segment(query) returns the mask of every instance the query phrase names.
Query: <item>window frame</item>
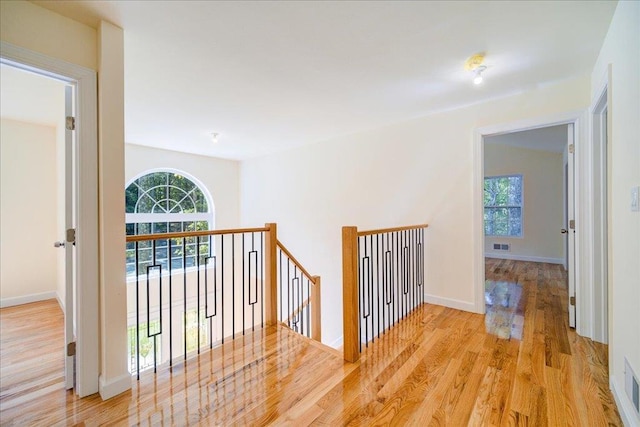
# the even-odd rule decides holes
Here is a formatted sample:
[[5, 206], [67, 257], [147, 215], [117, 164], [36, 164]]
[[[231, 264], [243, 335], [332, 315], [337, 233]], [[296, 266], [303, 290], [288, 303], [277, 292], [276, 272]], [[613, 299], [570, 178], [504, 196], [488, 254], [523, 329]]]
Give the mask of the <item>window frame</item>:
[[[208, 230], [215, 230], [215, 206], [211, 196], [206, 186], [199, 180], [188, 173], [178, 169], [168, 168], [155, 168], [145, 170], [131, 178], [127, 183], [124, 189], [125, 193], [129, 187], [142, 177], [156, 173], [161, 173], [178, 174], [189, 180], [203, 195], [206, 201], [208, 212], [180, 213], [127, 213], [125, 204], [125, 227], [129, 224], [149, 224], [153, 227], [153, 223], [163, 223], [180, 222], [178, 223], [207, 221]], [[140, 273], [136, 275], [134, 270], [132, 273], [126, 272], [127, 282], [135, 282], [136, 278], [142, 279], [146, 278], [146, 274]], [[188, 272], [197, 270], [197, 265], [185, 267], [172, 268], [172, 273], [178, 273], [184, 270]], [[168, 275], [169, 269], [163, 269], [163, 276]], [[215, 246], [210, 249], [211, 254], [215, 252]], [[167, 259], [168, 264], [173, 258], [169, 256]], [[189, 246], [196, 243], [188, 243]], [[126, 263], [127, 269], [130, 263]], [[140, 200], [141, 194], [137, 200]], [[148, 193], [144, 192], [143, 195]]]
[[[521, 182], [520, 197], [521, 202], [520, 205], [494, 205], [488, 206], [484, 204], [484, 194], [483, 197], [483, 232], [485, 237], [506, 238], [524, 238], [524, 208], [525, 202], [524, 197], [525, 189], [524, 176], [520, 173], [511, 173], [508, 174], [484, 176], [483, 183], [483, 193], [487, 178], [488, 179], [508, 178], [519, 177]], [[505, 234], [507, 235], [495, 234], [486, 234], [486, 221], [484, 218], [487, 208], [491, 209], [502, 208], [520, 208], [520, 233], [517, 235]]]

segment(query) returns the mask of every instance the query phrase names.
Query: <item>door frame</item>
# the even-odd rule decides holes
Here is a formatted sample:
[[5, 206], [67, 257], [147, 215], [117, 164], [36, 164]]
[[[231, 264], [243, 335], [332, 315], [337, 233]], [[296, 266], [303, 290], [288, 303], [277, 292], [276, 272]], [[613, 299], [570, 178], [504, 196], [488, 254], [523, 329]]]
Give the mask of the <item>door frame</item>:
[[[586, 168], [586, 180], [591, 234], [589, 234], [591, 263], [589, 273], [591, 286], [590, 291], [594, 304], [592, 333], [590, 339], [607, 344], [611, 336], [610, 331], [612, 309], [610, 265], [611, 246], [609, 216], [611, 205], [610, 173], [611, 169], [611, 124], [609, 82], [611, 71], [609, 66], [598, 86], [591, 104], [590, 113], [590, 121], [591, 143], [588, 148], [588, 160]], [[604, 251], [599, 251], [595, 243], [597, 239], [601, 239], [606, 247]], [[596, 196], [601, 198], [602, 194], [596, 194], [598, 188], [605, 197], [598, 207], [595, 202]], [[606, 136], [602, 132], [602, 114], [607, 111], [605, 126]], [[601, 173], [603, 168], [606, 176]]]
[[82, 397], [98, 392], [99, 376], [99, 335], [98, 310], [99, 304], [98, 283], [99, 259], [98, 221], [97, 102], [97, 78], [96, 71], [55, 58], [50, 57], [0, 40], [0, 62], [24, 70], [60, 80], [75, 86], [76, 124], [77, 132], [74, 158], [76, 166], [74, 180], [76, 187], [76, 243], [78, 247], [75, 266], [76, 278], [75, 290], [76, 294], [75, 314], [76, 324], [76, 384], [75, 393]]
[[589, 264], [584, 258], [582, 246], [582, 238], [584, 234], [586, 224], [583, 220], [583, 205], [579, 203], [582, 199], [582, 177], [585, 151], [582, 147], [587, 146], [588, 124], [588, 110], [580, 110], [560, 113], [476, 128], [473, 135], [473, 210], [473, 276], [475, 296], [475, 311], [480, 314], [485, 312], [484, 288], [485, 280], [483, 208], [484, 158], [484, 137], [565, 124], [573, 124], [575, 133], [575, 185], [574, 200], [576, 208], [575, 263], [574, 267], [576, 288], [576, 317], [577, 331], [581, 336], [592, 332], [590, 327], [593, 300], [585, 289], [582, 278], [582, 267]]

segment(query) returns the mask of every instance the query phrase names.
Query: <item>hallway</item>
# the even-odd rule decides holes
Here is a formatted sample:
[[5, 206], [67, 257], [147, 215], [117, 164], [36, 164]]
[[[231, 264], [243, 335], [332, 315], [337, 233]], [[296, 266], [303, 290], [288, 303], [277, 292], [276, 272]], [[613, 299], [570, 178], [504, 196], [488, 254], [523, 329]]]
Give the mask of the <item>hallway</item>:
[[[133, 390], [104, 403], [97, 395], [81, 400], [59, 388], [13, 405], [4, 388], [4, 376], [12, 370], [3, 356], [2, 425], [61, 425], [66, 424], [109, 425], [270, 425], [481, 425], [622, 425], [608, 386], [607, 347], [577, 336], [567, 325], [565, 277], [561, 266], [554, 265], [489, 259], [487, 263], [487, 280], [511, 282], [521, 286], [521, 296], [515, 311], [523, 317], [522, 340], [500, 338], [487, 333], [484, 316], [426, 304], [363, 351], [360, 361], [354, 364], [343, 363], [339, 353], [280, 327], [272, 327], [244, 336], [173, 368], [161, 367], [156, 375], [147, 371], [138, 382], [133, 380]], [[11, 327], [2, 309], [2, 355], [6, 354], [6, 329]], [[59, 351], [54, 342], [44, 353]]]

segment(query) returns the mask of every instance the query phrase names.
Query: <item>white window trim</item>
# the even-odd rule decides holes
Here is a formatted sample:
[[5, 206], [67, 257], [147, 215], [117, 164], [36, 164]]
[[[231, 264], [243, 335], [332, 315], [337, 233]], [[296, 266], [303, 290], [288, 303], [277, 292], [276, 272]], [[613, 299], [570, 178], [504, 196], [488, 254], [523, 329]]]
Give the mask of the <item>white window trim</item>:
[[[516, 177], [520, 177], [521, 181], [521, 205], [485, 206], [483, 201], [483, 217], [486, 208], [521, 208], [520, 223], [520, 234], [516, 235], [508, 235], [488, 234], [484, 234], [485, 237], [511, 239], [524, 239], [524, 223], [525, 225], [524, 216], [525, 211], [524, 208], [524, 184], [525, 186], [523, 174], [512, 173], [514, 174], [493, 175], [489, 176], [485, 176], [483, 180], [483, 190], [484, 188], [484, 184], [487, 179], [500, 178]], [[486, 228], [483, 219], [483, 233]]]
[[126, 213], [125, 216], [126, 223], [154, 223], [177, 222], [202, 221], [206, 221], [210, 223], [210, 228], [211, 230], [212, 215], [211, 211], [206, 213]]

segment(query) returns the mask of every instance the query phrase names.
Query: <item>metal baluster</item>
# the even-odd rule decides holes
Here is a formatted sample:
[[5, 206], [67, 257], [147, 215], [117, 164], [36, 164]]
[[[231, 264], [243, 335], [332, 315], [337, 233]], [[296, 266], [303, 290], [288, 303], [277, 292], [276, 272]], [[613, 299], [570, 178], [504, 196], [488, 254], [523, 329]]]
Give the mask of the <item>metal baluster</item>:
[[[251, 307], [252, 315], [252, 331], [255, 330], [255, 306], [258, 302], [258, 271], [259, 255], [255, 248], [255, 242], [254, 237], [252, 232], [252, 244], [251, 242], [252, 249], [249, 253], [249, 257], [248, 272], [249, 280], [248, 285], [249, 287], [248, 292], [249, 296], [248, 298], [248, 302]], [[252, 268], [252, 259], [255, 254], [255, 272]], [[256, 298], [252, 298], [252, 289], [254, 289], [253, 293]], [[253, 276], [254, 286], [251, 285], [252, 278]]]
[[225, 283], [224, 267], [225, 265], [224, 258], [225, 254], [224, 245], [224, 234], [220, 234], [221, 244], [221, 302], [221, 341], [224, 345], [225, 335], [225, 330], [224, 326], [225, 318], [224, 310], [225, 304], [224, 305]]
[[[361, 302], [358, 305], [358, 320], [359, 342], [359, 351], [362, 352], [362, 319], [363, 305]], [[358, 262], [358, 295], [360, 302], [363, 297], [362, 286], [361, 287], [362, 279], [362, 271], [361, 264], [362, 263]], [[356, 259], [360, 260], [361, 253], [360, 248], [360, 244], [361, 238], [357, 236], [357, 257]]]
[[394, 286], [393, 288], [395, 304], [394, 309], [395, 311], [394, 316], [394, 320], [393, 324], [397, 323], [399, 319], [400, 315], [399, 287], [399, 271], [398, 264], [399, 260], [397, 248], [399, 244], [398, 239], [398, 232], [393, 232], [392, 251], [392, 261], [395, 256], [395, 262], [392, 262], [393, 269], [395, 273], [394, 278], [395, 276]]
[[183, 302], [183, 306], [184, 310], [183, 315], [183, 339], [184, 353], [183, 358], [186, 362], [187, 356], [187, 285], [186, 262], [186, 244], [187, 238], [183, 236], [182, 241], [182, 250], [183, 260], [182, 264], [183, 276], [183, 291], [184, 295]]
[[261, 328], [264, 328], [264, 270], [264, 265], [265, 261], [264, 256], [264, 244], [263, 240], [264, 232], [260, 232], [260, 248], [261, 246], [259, 261], [260, 259], [260, 276], [263, 286], [259, 289], [261, 289], [261, 299], [260, 297], [261, 305], [260, 303], [261, 309]]
[[287, 297], [288, 305], [287, 303], [288, 308], [287, 313], [287, 323], [290, 328], [291, 326], [291, 312], [292, 314], [291, 307], [291, 288], [290, 267], [290, 261], [287, 257]]
[[231, 238], [232, 246], [231, 244], [232, 258], [232, 339], [235, 339], [235, 234], [231, 234]]
[[[217, 276], [216, 256], [212, 256], [212, 246], [216, 241], [211, 239], [213, 236], [209, 235], [209, 248], [208, 250], [209, 254], [204, 261], [204, 279], [205, 289], [204, 293], [205, 303], [205, 317], [209, 322], [209, 346], [211, 350], [213, 347], [213, 319], [217, 314], [217, 303], [216, 288]], [[214, 304], [213, 314], [209, 315], [209, 283], [208, 279], [209, 275], [209, 259], [213, 260], [213, 299], [214, 297], [213, 306]]]
[[298, 314], [296, 315], [297, 321], [297, 325], [296, 332], [303, 333], [304, 329], [304, 323], [302, 313], [302, 301], [303, 303], [302, 296], [302, 273], [300, 270], [300, 277], [298, 280], [297, 273], [297, 266], [294, 266], [296, 272], [297, 286], [298, 304], [296, 310], [298, 310]]
[[[369, 308], [369, 312], [371, 323], [371, 328], [372, 342], [375, 342], [375, 335], [374, 331], [375, 319], [374, 320], [375, 313], [373, 309], [374, 304], [373, 301], [374, 296], [373, 293], [373, 237], [371, 234], [369, 237], [369, 245], [371, 254], [369, 256], [368, 280], [369, 302], [368, 300]], [[365, 246], [366, 244], [366, 237], [365, 239]]]
[[380, 323], [381, 321], [380, 304], [381, 306], [380, 299], [380, 234], [376, 234], [376, 287], [375, 285], [376, 291], [376, 296], [375, 300], [377, 303], [378, 310], [377, 323], [378, 324], [377, 335], [381, 335], [381, 327]]
[[242, 290], [242, 323], [243, 327], [242, 330], [242, 334], [245, 335], [245, 331], [246, 327], [245, 322], [245, 304], [246, 300], [245, 291], [245, 239], [245, 233], [242, 233]]
[[280, 316], [280, 320], [284, 320], [283, 311], [283, 281], [282, 274], [283, 276], [282, 257], [282, 251], [279, 247], [277, 250], [278, 251], [279, 259], [279, 284], [280, 290], [279, 294]]
[[[157, 373], [157, 338], [162, 332], [162, 272], [161, 265], [156, 265], [156, 246], [157, 240], [152, 240], [152, 265], [147, 266], [146, 275], [146, 291], [147, 313], [147, 338], [153, 338], [153, 349], [154, 373]], [[159, 292], [159, 331], [151, 335], [151, 321], [150, 314], [151, 316], [150, 293], [150, 270], [153, 268], [159, 268], [158, 279], [159, 284], [158, 288]]]
[[140, 333], [139, 310], [139, 243], [137, 240], [135, 243], [135, 260], [136, 282], [136, 361], [137, 380], [141, 379], [140, 378]]
[[169, 285], [169, 366], [172, 367], [173, 363], [173, 352], [172, 321], [173, 317], [172, 312], [172, 301], [173, 303], [172, 293], [172, 239], [167, 239], [168, 247], [168, 263]]
[[199, 257], [200, 251], [200, 238], [198, 235], [196, 238], [196, 252], [195, 257], [197, 272], [197, 315], [196, 319], [197, 329], [197, 354], [200, 354], [200, 348], [201, 344], [200, 339], [200, 309], [201, 305], [200, 300], [200, 255]]
[[[307, 336], [311, 338], [311, 330], [310, 309], [310, 305], [307, 305], [306, 309], [307, 317]], [[308, 277], [307, 279], [307, 296], [310, 300], [311, 288], [310, 280]]]

